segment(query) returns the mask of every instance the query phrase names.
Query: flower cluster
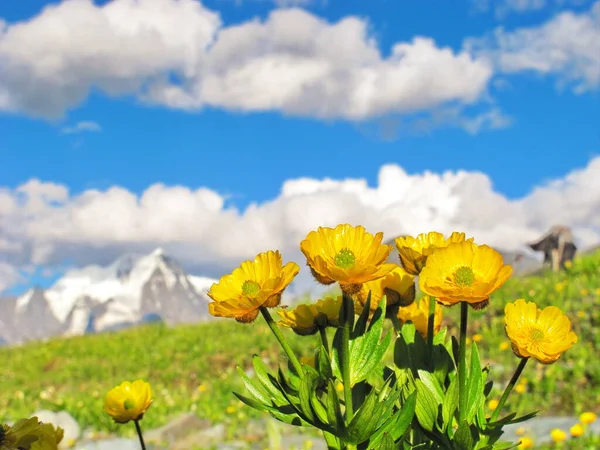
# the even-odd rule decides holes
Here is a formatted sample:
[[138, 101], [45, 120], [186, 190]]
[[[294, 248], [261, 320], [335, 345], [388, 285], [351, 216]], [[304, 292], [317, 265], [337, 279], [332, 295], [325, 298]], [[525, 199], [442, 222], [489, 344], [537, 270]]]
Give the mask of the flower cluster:
[[[529, 359], [533, 358], [544, 364], [555, 363], [577, 340], [569, 319], [553, 305], [544, 309], [520, 299], [505, 306], [505, 331], [509, 341], [501, 348], [511, 348], [520, 359], [517, 369], [500, 399], [487, 399], [486, 370], [478, 370], [481, 364], [476, 343], [483, 338], [479, 333], [467, 338], [469, 308], [481, 310], [489, 304], [490, 298], [512, 275], [512, 267], [504, 263], [501, 253], [486, 245], [479, 245], [463, 233], [455, 232], [448, 237], [436, 232], [398, 238], [394, 241], [401, 265], [390, 263], [391, 245], [383, 244], [383, 233], [370, 234], [363, 227], [341, 224], [334, 228], [321, 227], [309, 233], [299, 245], [314, 280], [323, 285], [337, 284], [343, 295], [326, 297], [316, 302], [278, 311], [281, 320], [276, 325], [268, 310], [280, 305], [282, 293], [299, 272], [299, 266], [291, 261], [284, 266], [278, 251], [261, 252], [253, 261], [247, 261], [211, 286], [209, 312], [215, 316], [233, 318], [240, 322], [253, 322], [261, 312], [289, 359], [289, 378], [280, 370], [277, 376], [268, 374], [264, 365], [254, 359], [258, 382], [243, 376], [252, 399], [236, 394], [241, 401], [282, 421], [321, 429], [330, 448], [400, 448], [414, 445], [409, 441], [438, 443], [444, 448], [506, 448], [506, 444], [496, 443], [504, 425], [524, 420], [511, 415], [499, 418], [508, 396], [516, 385], [519, 392], [526, 384], [517, 382]], [[314, 357], [305, 357], [299, 360], [277, 325], [290, 328], [299, 335], [319, 334], [320, 341]], [[443, 307], [460, 306], [461, 317], [459, 341], [446, 339], [447, 329], [442, 329]], [[391, 320], [396, 340], [394, 351], [394, 370], [381, 372], [383, 358], [392, 339], [391, 333], [384, 336], [383, 321]], [[327, 328], [336, 329], [331, 346], [328, 339]], [[381, 383], [371, 384], [374, 375], [384, 373]], [[471, 361], [467, 362], [466, 345], [470, 345]], [[485, 417], [485, 404], [493, 413]]]

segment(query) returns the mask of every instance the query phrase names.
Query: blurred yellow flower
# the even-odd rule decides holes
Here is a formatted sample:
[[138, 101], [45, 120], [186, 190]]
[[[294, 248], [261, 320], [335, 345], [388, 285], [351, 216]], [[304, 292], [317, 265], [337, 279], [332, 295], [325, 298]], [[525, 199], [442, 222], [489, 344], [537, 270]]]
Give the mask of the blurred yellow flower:
[[108, 414], [118, 423], [126, 423], [131, 420], [140, 420], [153, 401], [150, 384], [142, 380], [137, 380], [132, 383], [127, 381], [115, 387], [108, 392], [105, 398], [105, 404], [104, 411]]
[[370, 291], [371, 299], [370, 307], [372, 311], [376, 310], [381, 299], [386, 295], [386, 303], [388, 306], [395, 305], [407, 306], [414, 302], [416, 291], [414, 277], [406, 272], [402, 267], [395, 265], [393, 270], [383, 277], [363, 284], [360, 290], [357, 294], [357, 299], [363, 307], [366, 303]]
[[509, 342], [503, 341], [499, 346], [500, 350], [506, 350], [510, 348], [510, 346]]
[[483, 338], [484, 337], [480, 334], [474, 334], [472, 338], [474, 342], [480, 342]]
[[565, 280], [565, 281], [557, 283], [555, 286], [555, 290], [558, 292], [562, 292], [564, 289], [568, 284], [568, 280]]
[[[409, 305], [404, 307], [400, 307], [397, 314], [398, 319], [403, 323], [410, 321], [415, 325], [415, 327], [423, 337], [427, 337], [429, 317], [429, 308], [430, 296], [424, 296], [418, 301], [416, 301]], [[434, 335], [441, 329], [441, 327], [443, 316], [443, 310], [441, 306], [436, 303], [434, 317]]]
[[520, 441], [517, 447], [519, 449], [529, 449], [533, 448], [533, 441], [531, 438], [527, 437], [523, 437]]
[[[407, 236], [396, 238], [395, 242], [403, 268], [410, 274], [414, 275], [418, 275], [426, 263], [428, 256], [438, 249], [446, 247], [451, 243], [461, 242], [465, 241], [465, 233], [453, 232], [450, 237], [446, 239], [442, 233], [437, 232], [421, 233], [415, 238], [411, 236]], [[472, 242], [474, 238], [471, 238], [467, 241]]]
[[499, 401], [496, 399], [490, 399], [488, 403], [488, 408], [493, 411], [498, 407]]
[[589, 295], [589, 290], [584, 288], [580, 290], [580, 292], [582, 296], [586, 296]]
[[367, 232], [363, 226], [354, 226], [347, 224], [340, 224], [335, 228], [319, 227], [317, 231], [311, 231], [301, 243], [300, 248], [306, 258], [312, 274], [319, 283], [328, 284], [339, 282], [343, 291], [353, 295], [360, 290], [362, 284], [383, 277], [393, 270], [396, 265], [385, 263], [392, 249], [391, 246], [382, 244], [383, 233], [371, 234]]
[[542, 363], [547, 364], [553, 363], [561, 357], [562, 353], [577, 342], [577, 336], [571, 329], [571, 323], [567, 316], [563, 314], [559, 308], [553, 306], [549, 306], [541, 310], [532, 302], [526, 302], [521, 298], [512, 303], [508, 303], [505, 308], [505, 330], [512, 343], [513, 352], [518, 356], [526, 358], [533, 357]]
[[521, 436], [525, 434], [526, 433], [526, 429], [523, 427], [519, 427], [515, 432], [515, 433], [517, 436]]
[[593, 412], [583, 412], [579, 417], [580, 422], [583, 424], [588, 425], [594, 422], [597, 418], [596, 414]]
[[585, 318], [586, 316], [585, 312], [581, 311], [577, 311], [577, 316], [580, 318]]
[[558, 443], [561, 442], [565, 441], [567, 439], [567, 435], [563, 430], [556, 428], [552, 430], [550, 434], [553, 441]]
[[229, 406], [226, 408], [226, 412], [229, 414], [233, 414], [236, 410], [237, 409], [233, 406]]
[[515, 391], [520, 394], [522, 394], [526, 392], [527, 390], [527, 385], [522, 382], [515, 386]]
[[465, 339], [467, 345], [470, 345], [472, 343], [472, 339], [468, 337]]
[[595, 295], [598, 296], [600, 296], [600, 288], [597, 288], [595, 291]]
[[419, 277], [419, 285], [422, 291], [437, 298], [443, 305], [451, 305], [464, 301], [474, 306], [481, 307], [486, 305], [491, 294], [501, 286], [512, 275], [512, 266], [503, 264], [503, 259], [500, 253], [486, 245], [479, 246], [471, 242], [466, 241], [459, 243], [454, 243], [438, 250], [428, 257], [426, 265], [422, 270]]
[[585, 430], [583, 425], [579, 423], [577, 423], [571, 427], [569, 431], [572, 437], [578, 437], [584, 434]]
[[328, 326], [335, 327], [339, 325], [339, 317], [342, 300], [342, 296], [335, 297], [328, 297], [313, 304], [304, 304], [298, 305], [294, 310], [279, 310], [278, 313], [282, 318], [278, 323], [279, 325], [291, 328], [295, 332], [300, 335], [308, 335], [316, 333], [320, 327], [324, 328]]
[[207, 389], [206, 385], [204, 384], [202, 384], [197, 387], [198, 392], [202, 393], [206, 391]]
[[209, 311], [212, 316], [234, 318], [239, 322], [247, 323], [255, 320], [259, 312], [259, 307], [274, 307], [280, 304], [281, 294], [299, 272], [299, 267], [295, 262], [290, 262], [283, 266], [280, 251], [269, 251], [258, 255], [253, 261], [249, 260], [244, 262], [230, 274], [224, 276], [216, 283], [211, 286], [208, 295], [213, 301], [209, 305]]

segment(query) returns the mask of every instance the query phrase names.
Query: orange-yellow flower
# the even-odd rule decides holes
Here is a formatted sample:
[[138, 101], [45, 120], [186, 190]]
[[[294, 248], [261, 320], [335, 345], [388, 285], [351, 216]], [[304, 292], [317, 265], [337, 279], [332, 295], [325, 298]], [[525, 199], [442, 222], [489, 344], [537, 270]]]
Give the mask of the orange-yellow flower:
[[569, 433], [570, 431], [571, 436], [575, 437], [579, 437], [583, 435], [585, 431], [585, 429], [583, 425], [579, 423], [577, 423], [570, 428]]
[[594, 422], [597, 418], [596, 414], [592, 412], [584, 412], [579, 416], [580, 422], [586, 425], [588, 425]]
[[[426, 263], [428, 256], [438, 249], [443, 248], [452, 243], [456, 243], [465, 241], [465, 233], [453, 232], [450, 237], [446, 239], [442, 233], [437, 232], [421, 233], [415, 238], [411, 236], [407, 236], [396, 238], [395, 242], [403, 268], [410, 274], [414, 275], [418, 275]], [[472, 242], [474, 238], [471, 238], [467, 241]]]
[[429, 256], [426, 264], [419, 275], [419, 284], [422, 291], [436, 298], [444, 305], [451, 305], [464, 301], [475, 306], [485, 306], [491, 294], [499, 288], [512, 275], [512, 266], [503, 264], [503, 259], [499, 252], [486, 245], [480, 246], [468, 241], [457, 243], [453, 243], [444, 248], [439, 249]]
[[339, 326], [339, 317], [342, 300], [342, 295], [336, 298], [328, 297], [323, 300], [319, 300], [314, 304], [301, 304], [291, 311], [283, 310], [277, 312], [283, 318], [278, 323], [283, 326], [290, 327], [295, 332], [300, 335], [308, 335], [316, 333], [320, 327], [335, 326]]
[[491, 399], [488, 403], [488, 408], [493, 411], [498, 407], [499, 403], [500, 402], [496, 399]]
[[533, 441], [531, 438], [527, 437], [523, 437], [520, 441], [517, 447], [519, 449], [529, 449], [533, 448]]
[[[428, 329], [430, 296], [424, 296], [424, 297], [408, 306], [399, 308], [397, 316], [402, 323], [410, 321], [415, 325], [415, 327], [423, 337], [427, 336]], [[440, 330], [443, 316], [443, 311], [441, 306], [436, 302], [434, 316], [434, 334]]]
[[341, 224], [334, 228], [319, 227], [317, 231], [311, 231], [301, 243], [300, 247], [315, 278], [319, 283], [328, 284], [339, 282], [343, 291], [352, 294], [357, 293], [362, 284], [383, 277], [393, 270], [395, 264], [385, 264], [392, 249], [391, 246], [382, 244], [383, 233], [370, 234], [361, 226], [354, 227], [348, 224]]
[[153, 400], [150, 384], [142, 380], [137, 380], [132, 383], [127, 381], [115, 387], [108, 392], [105, 398], [105, 404], [104, 411], [108, 414], [118, 423], [125, 423], [131, 420], [140, 420], [151, 404]]
[[214, 301], [209, 304], [209, 311], [213, 316], [234, 318], [239, 322], [251, 322], [255, 320], [261, 307], [273, 307], [279, 305], [281, 298], [281, 294], [299, 272], [299, 267], [295, 262], [290, 262], [283, 266], [281, 254], [276, 250], [258, 254], [253, 261], [249, 260], [244, 262], [230, 274], [224, 276], [216, 283], [211, 286], [208, 295]]
[[556, 428], [551, 431], [551, 436], [552, 440], [558, 443], [564, 441], [568, 438], [566, 434], [563, 430]]
[[527, 302], [523, 299], [519, 299], [512, 303], [507, 304], [505, 308], [505, 330], [512, 344], [513, 352], [518, 356], [526, 358], [532, 357], [545, 364], [553, 363], [561, 357], [562, 353], [577, 342], [577, 336], [571, 329], [570, 319], [557, 307], [549, 306], [541, 310], [532, 302]]
[[386, 295], [386, 303], [388, 306], [395, 305], [406, 306], [414, 302], [415, 296], [415, 284], [414, 277], [406, 272], [402, 267], [395, 265], [394, 269], [385, 276], [376, 280], [364, 283], [357, 295], [357, 299], [363, 307], [366, 303], [370, 291], [371, 299], [370, 307], [372, 311], [376, 310], [381, 299]]

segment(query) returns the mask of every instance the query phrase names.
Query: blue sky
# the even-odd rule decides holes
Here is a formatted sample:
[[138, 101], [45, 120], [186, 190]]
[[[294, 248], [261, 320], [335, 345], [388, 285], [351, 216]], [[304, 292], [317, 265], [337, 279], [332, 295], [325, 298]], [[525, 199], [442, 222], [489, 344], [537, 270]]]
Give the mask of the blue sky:
[[[55, 279], [68, 261], [77, 264], [109, 260], [123, 250], [152, 248], [159, 232], [137, 240], [133, 231], [122, 236], [111, 227], [92, 233], [88, 227], [78, 235], [77, 208], [88, 201], [81, 195], [94, 189], [106, 194], [116, 185], [139, 199], [152, 185], [181, 186], [191, 192], [203, 187], [221, 196], [220, 212], [236, 207], [239, 220], [249, 220], [245, 209], [254, 202], [260, 208], [277, 201], [287, 180], [362, 180], [381, 197], [380, 169], [388, 163], [402, 168], [417, 191], [431, 189], [424, 174], [466, 171], [474, 181], [480, 171], [489, 181], [489, 202], [499, 201], [497, 211], [509, 204], [516, 211], [535, 189], [579, 171], [589, 171], [600, 150], [600, 55], [595, 53], [593, 37], [600, 36], [600, 4], [589, 1], [547, 1], [542, 9], [512, 0], [465, 2], [321, 0], [298, 2], [300, 10], [286, 9], [269, 0], [205, 1], [196, 21], [173, 28], [161, 28], [161, 16], [179, 21], [174, 0], [140, 1], [127, 14], [148, 14], [160, 37], [158, 47], [144, 48], [142, 32], [130, 34], [127, 43], [119, 33], [126, 18], [110, 5], [137, 2], [56, 2], [53, 14], [44, 9], [51, 1], [2, 2], [0, 16], [6, 23], [0, 36], [0, 102], [0, 189], [14, 206], [0, 214], [0, 263], [5, 264], [2, 288], [18, 290], [40, 279], [41, 268], [47, 268]], [[253, 249], [235, 252], [212, 246], [217, 220], [202, 235], [180, 238], [178, 233], [163, 240], [191, 268], [201, 272], [208, 262], [180, 250], [180, 245], [191, 241], [214, 259], [223, 252], [224, 267], [251, 255]], [[584, 213], [563, 216], [570, 226], [580, 227], [587, 244], [598, 226], [586, 224], [597, 203], [579, 205], [568, 186], [559, 194], [565, 196], [561, 208], [584, 208]], [[202, 14], [221, 19], [209, 32], [211, 43], [205, 60], [189, 62], [197, 41], [183, 35], [197, 25], [199, 37], [206, 26]], [[361, 101], [365, 86], [352, 78], [366, 65], [379, 77], [391, 62], [397, 65], [397, 77], [374, 83], [377, 93]], [[329, 83], [310, 90], [322, 79], [306, 81], [310, 94], [289, 96], [283, 89], [302, 89], [284, 77], [301, 76], [325, 64]], [[516, 220], [515, 232], [524, 239], [550, 226], [555, 214], [549, 212], [547, 218], [532, 217]], [[455, 212], [449, 217], [435, 216], [432, 225], [487, 230], [490, 226]], [[351, 16], [366, 28], [363, 36], [354, 27], [336, 35], [342, 41], [334, 44], [328, 30]], [[452, 184], [449, 199], [460, 198], [463, 204], [482, 193], [465, 182], [469, 189]], [[302, 35], [306, 17], [316, 20], [327, 39]], [[265, 25], [276, 9], [287, 12], [279, 35]], [[244, 26], [254, 19], [257, 29], [244, 28], [245, 37], [223, 38], [233, 26]], [[46, 219], [53, 226], [70, 222], [59, 234], [33, 230]], [[426, 227], [418, 220], [397, 223], [398, 232]], [[397, 43], [408, 45], [404, 62], [391, 56]], [[236, 56], [235, 62], [211, 56], [224, 48]], [[348, 89], [330, 95], [331, 87], [348, 79]], [[109, 207], [104, 220], [114, 221], [120, 206]], [[169, 204], [159, 203], [154, 214], [170, 214]], [[356, 220], [362, 216], [355, 210], [356, 216], [336, 215], [335, 220]], [[417, 37], [430, 39], [431, 47], [415, 45]], [[36, 189], [19, 189], [34, 179], [41, 183]], [[89, 20], [89, 34], [82, 33], [80, 24]], [[183, 85], [186, 92], [174, 98], [173, 90]], [[350, 56], [338, 61], [335, 56], [347, 49]], [[224, 84], [204, 84], [209, 74], [216, 80]], [[581, 193], [595, 198], [580, 180]], [[166, 9], [161, 14], [152, 9], [161, 3]], [[236, 66], [247, 57], [249, 66]], [[440, 177], [439, 192], [447, 185]], [[277, 224], [289, 221], [278, 215]], [[281, 230], [285, 236], [299, 231]], [[45, 204], [34, 206], [33, 197]], [[52, 16], [53, 22], [40, 20]]]

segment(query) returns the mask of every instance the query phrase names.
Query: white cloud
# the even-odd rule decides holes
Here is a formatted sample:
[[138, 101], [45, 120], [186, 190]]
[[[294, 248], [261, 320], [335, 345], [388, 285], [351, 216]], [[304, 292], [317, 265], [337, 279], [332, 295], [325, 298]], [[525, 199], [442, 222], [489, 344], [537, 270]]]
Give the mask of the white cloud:
[[[18, 270], [13, 266], [7, 263], [0, 261], [0, 293], [4, 290], [8, 288], [23, 280]], [[2, 247], [0, 242], [0, 252]]]
[[103, 131], [101, 127], [98, 123], [91, 121], [81, 121], [72, 126], [66, 126], [61, 129], [61, 134], [76, 134], [84, 132], [98, 132]]
[[47, 268], [62, 267], [67, 260], [77, 264], [106, 263], [128, 251], [148, 251], [158, 246], [163, 247], [194, 273], [216, 277], [261, 252], [275, 247], [283, 251], [285, 259], [303, 263], [298, 244], [310, 230], [346, 222], [365, 225], [370, 232], [383, 231], [388, 238], [404, 233], [415, 234], [432, 230], [448, 233], [454, 230], [463, 230], [481, 242], [514, 251], [544, 233], [551, 225], [560, 224], [571, 226], [581, 248], [600, 243], [600, 157], [595, 157], [585, 168], [573, 171], [565, 177], [536, 188], [529, 196], [512, 201], [494, 191], [490, 178], [482, 173], [465, 171], [408, 175], [401, 167], [392, 164], [381, 167], [376, 186], [369, 186], [364, 179], [341, 180], [301, 178], [284, 182], [279, 197], [264, 203], [251, 205], [244, 211], [225, 207], [224, 196], [207, 188], [192, 190], [182, 186], [151, 185], [141, 196], [117, 186], [104, 190], [91, 190], [71, 195], [65, 186], [33, 180], [16, 189], [0, 188], [0, 205], [4, 205], [0, 219], [0, 256], [13, 270], [4, 269], [4, 288], [16, 272], [34, 264]]
[[238, 111], [278, 111], [292, 115], [360, 120], [388, 114], [430, 110], [445, 104], [473, 104], [485, 93], [492, 72], [485, 60], [472, 58], [468, 53], [440, 47], [429, 37], [416, 37], [409, 42], [396, 42], [389, 57], [383, 57], [374, 38], [369, 35], [367, 20], [357, 17], [346, 17], [333, 24], [298, 8], [274, 9], [264, 21], [254, 20], [224, 27], [218, 14], [194, 0], [114, 0], [102, 6], [94, 5], [91, 0], [66, 0], [59, 4], [46, 7], [39, 15], [23, 22], [7, 25], [0, 35], [0, 109], [47, 117], [55, 117], [78, 105], [96, 88], [110, 95], [134, 95], [143, 101], [193, 111], [208, 106]]
[[500, 71], [507, 73], [513, 73], [525, 71], [533, 71], [538, 73], [555, 75], [561, 85], [572, 85], [576, 93], [597, 89], [600, 85], [600, 2], [596, 2], [588, 11], [581, 13], [563, 12], [539, 27], [524, 28], [506, 32], [503, 28], [498, 28], [492, 37], [482, 40], [472, 40], [467, 42], [467, 47], [472, 47], [481, 55], [488, 55]]

